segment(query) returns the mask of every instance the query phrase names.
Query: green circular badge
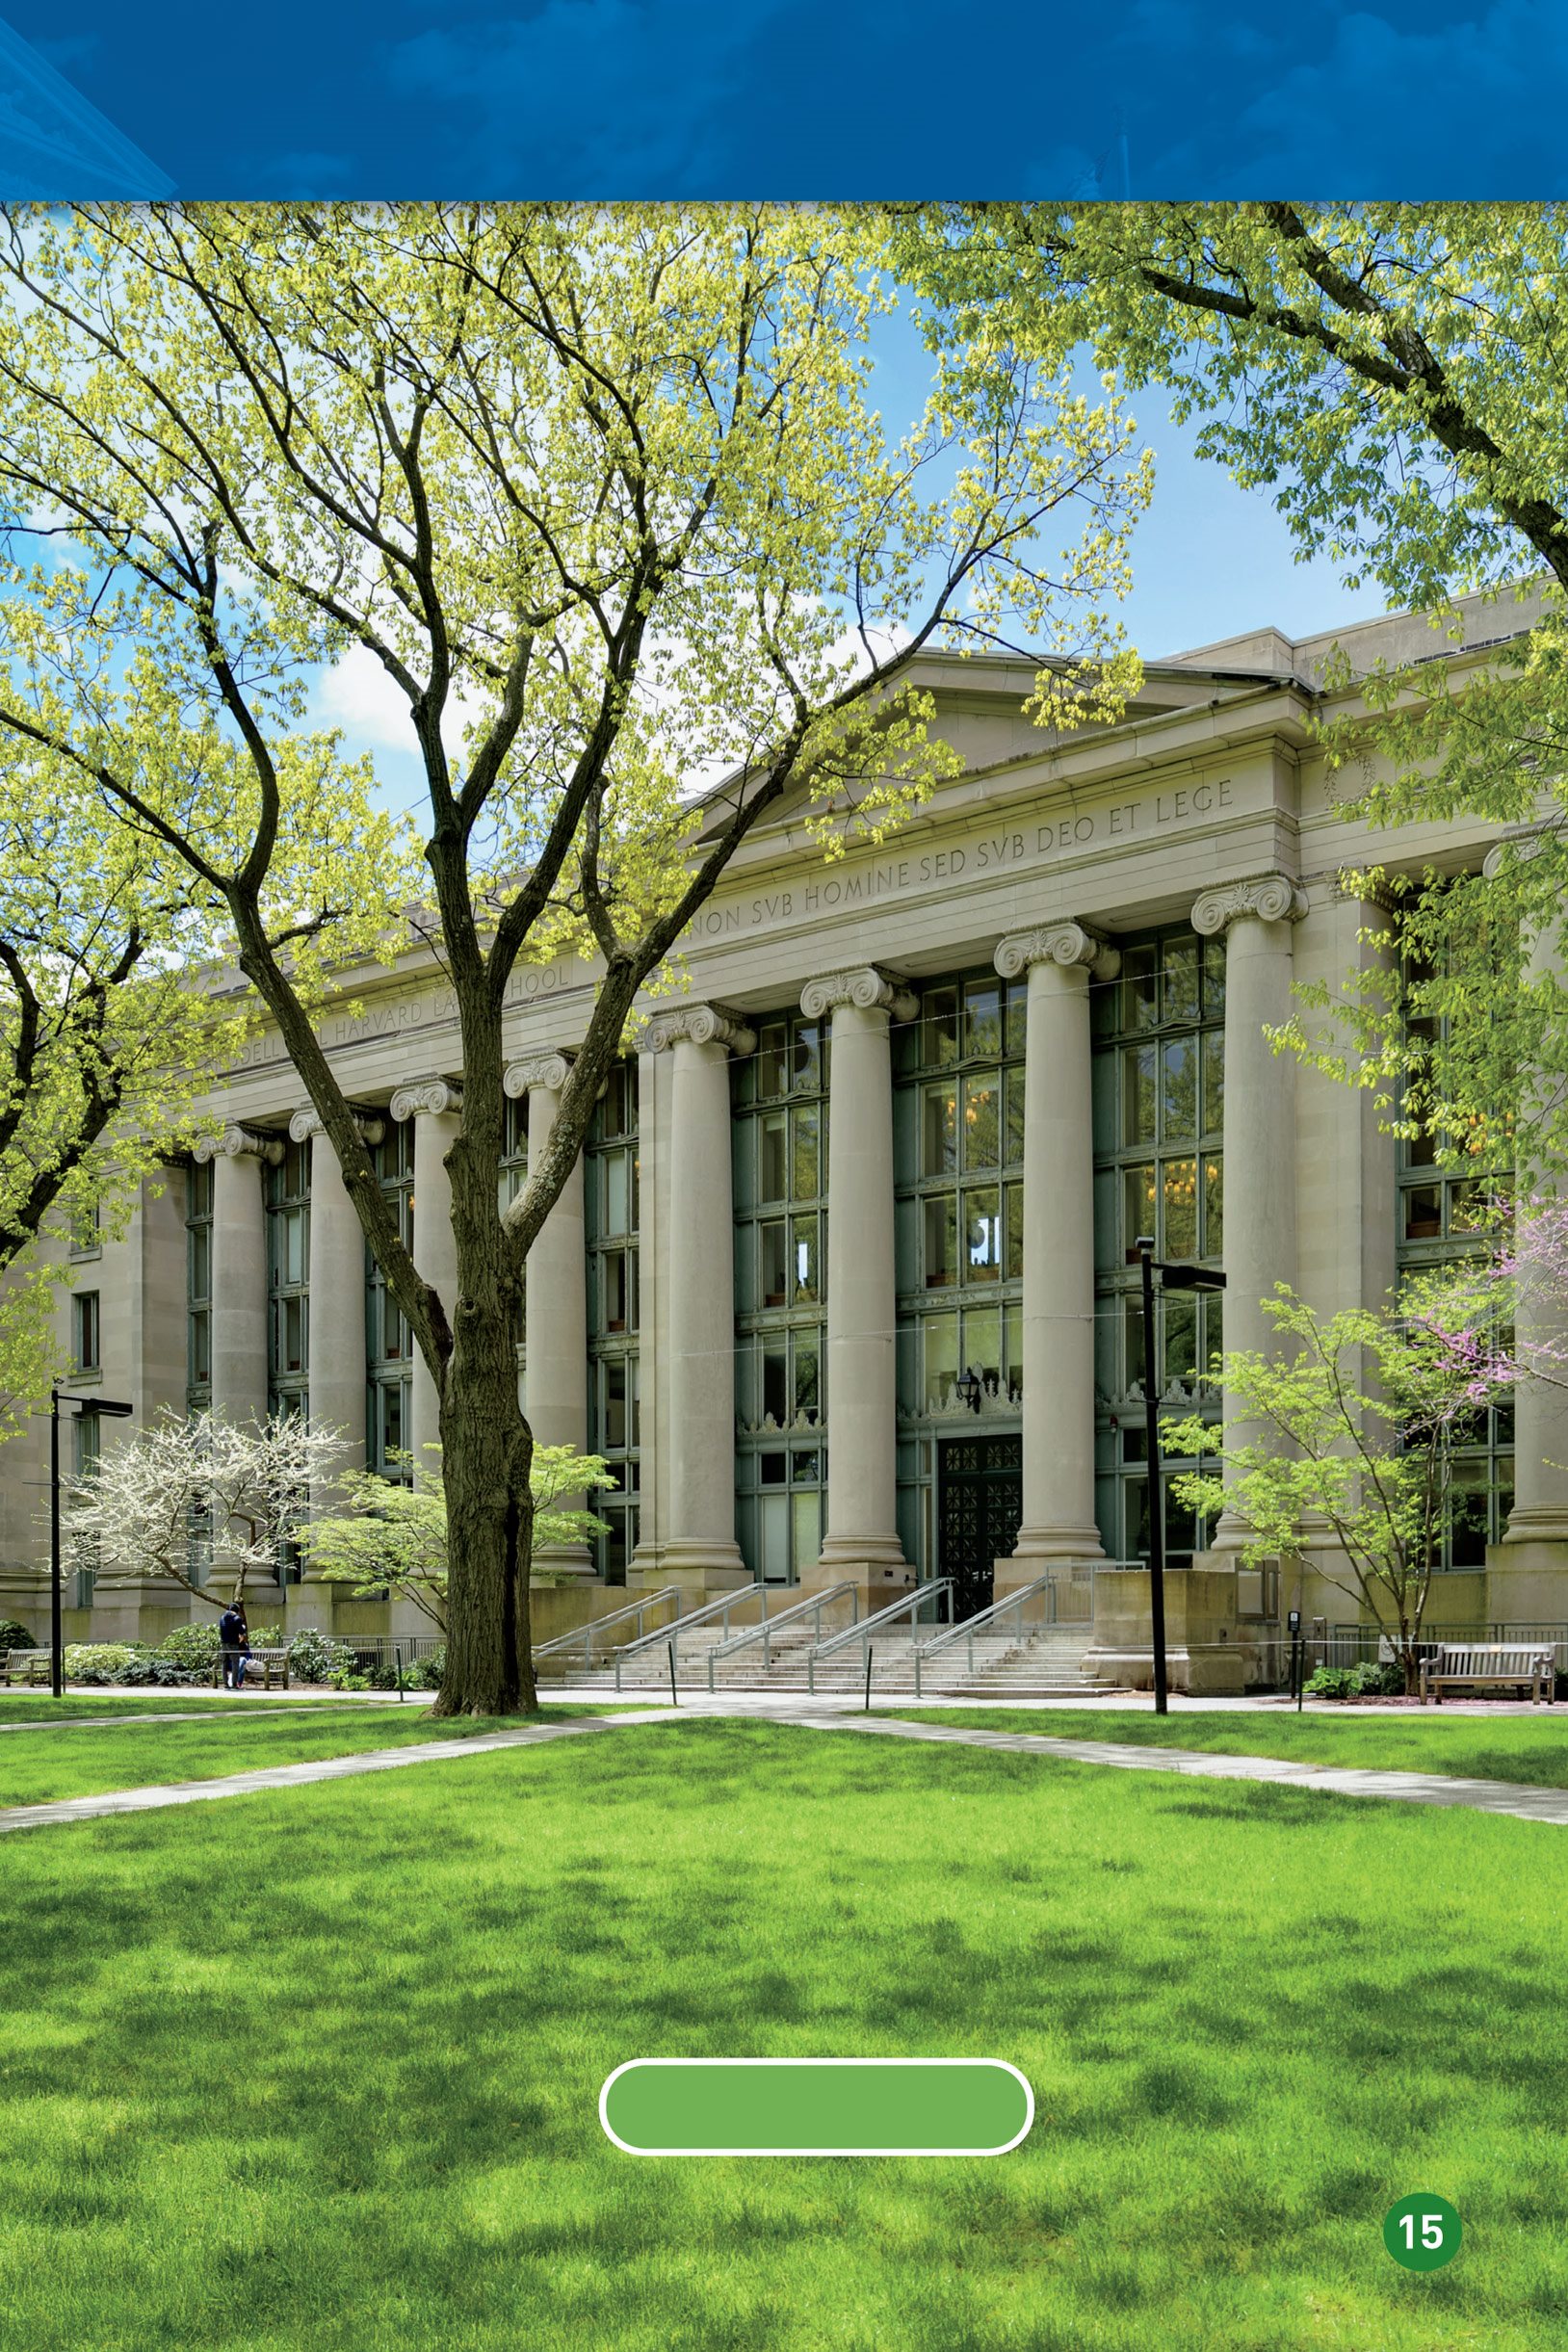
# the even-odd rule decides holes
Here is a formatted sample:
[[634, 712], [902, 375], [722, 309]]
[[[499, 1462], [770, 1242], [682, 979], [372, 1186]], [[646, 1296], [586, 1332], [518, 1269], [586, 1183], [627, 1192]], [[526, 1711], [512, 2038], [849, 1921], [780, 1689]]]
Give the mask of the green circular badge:
[[1450, 2262], [1461, 2249], [1462, 2226], [1458, 2210], [1443, 2197], [1425, 2191], [1405, 2197], [1391, 2208], [1383, 2224], [1383, 2239], [1390, 2256], [1404, 2268], [1420, 2272], [1432, 2272]]

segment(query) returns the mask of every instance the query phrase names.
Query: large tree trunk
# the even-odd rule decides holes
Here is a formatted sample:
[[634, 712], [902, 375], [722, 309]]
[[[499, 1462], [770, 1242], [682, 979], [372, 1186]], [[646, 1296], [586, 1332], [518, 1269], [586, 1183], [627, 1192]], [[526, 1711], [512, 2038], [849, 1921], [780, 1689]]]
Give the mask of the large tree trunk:
[[447, 1303], [453, 1343], [442, 1379], [440, 1432], [448, 1527], [447, 1661], [434, 1712], [443, 1716], [533, 1712], [536, 1706], [530, 1626], [529, 1584], [534, 1509], [531, 1491], [532, 1433], [518, 1403], [513, 1315], [517, 1287], [501, 1223], [497, 1191], [502, 1101], [500, 1040], [476, 1022], [481, 1037], [469, 1036], [462, 1130], [447, 1156], [457, 1271], [457, 1298]]
[[531, 1650], [529, 1585], [533, 1511], [530, 1483], [533, 1438], [517, 1403], [517, 1367], [508, 1326], [495, 1363], [477, 1363], [457, 1350], [449, 1366], [440, 1421], [448, 1529], [449, 1571], [445, 1669], [434, 1711], [438, 1715], [493, 1715], [534, 1711], [536, 1703]]

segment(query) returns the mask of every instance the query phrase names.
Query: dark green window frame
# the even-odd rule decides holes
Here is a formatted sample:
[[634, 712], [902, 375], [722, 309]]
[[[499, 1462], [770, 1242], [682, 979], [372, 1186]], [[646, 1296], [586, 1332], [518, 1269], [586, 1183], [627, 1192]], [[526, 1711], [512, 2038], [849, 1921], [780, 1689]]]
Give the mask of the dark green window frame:
[[[1110, 1558], [1131, 1560], [1148, 1557], [1148, 1497], [1143, 1408], [1143, 1333], [1137, 1239], [1152, 1232], [1158, 1257], [1220, 1266], [1223, 1254], [1225, 939], [1200, 940], [1186, 927], [1169, 927], [1122, 943], [1120, 976], [1091, 986], [1095, 1154], [1096, 1320], [1096, 1505], [1102, 1542]], [[1176, 1293], [1156, 1298], [1156, 1342], [1161, 1397], [1175, 1411], [1199, 1410], [1217, 1422], [1221, 1400], [1211, 1369], [1223, 1345], [1221, 1294]], [[1209, 1524], [1179, 1505], [1167, 1482], [1164, 1495], [1166, 1560], [1183, 1565], [1211, 1540]], [[1198, 1460], [1167, 1456], [1163, 1468], [1172, 1475], [1200, 1467]]]
[[750, 1573], [768, 1582], [795, 1583], [819, 1555], [825, 1525], [827, 1148], [830, 1033], [825, 1022], [780, 1013], [758, 1021], [756, 1052], [732, 1065], [732, 1142], [734, 1158], [737, 1441], [736, 1480], [738, 1540]]

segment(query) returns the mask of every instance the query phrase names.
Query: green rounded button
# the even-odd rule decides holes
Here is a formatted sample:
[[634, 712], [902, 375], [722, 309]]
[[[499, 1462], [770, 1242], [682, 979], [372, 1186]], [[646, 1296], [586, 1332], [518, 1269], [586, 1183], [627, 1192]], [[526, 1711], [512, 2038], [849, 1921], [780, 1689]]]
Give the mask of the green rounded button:
[[1033, 2122], [1033, 2096], [1026, 2078], [1008, 2062], [993, 2059], [686, 2059], [655, 2058], [626, 2061], [609, 2076], [600, 2094], [600, 2119], [607, 2135], [627, 2154], [646, 2156], [996, 2156], [1019, 2146]]
[[1382, 2226], [1386, 2250], [1402, 2267], [1419, 2272], [1432, 2272], [1452, 2261], [1460, 2249], [1462, 2234], [1461, 2216], [1449, 2201], [1431, 2192], [1418, 2192], [1402, 2199], [1390, 2208]]

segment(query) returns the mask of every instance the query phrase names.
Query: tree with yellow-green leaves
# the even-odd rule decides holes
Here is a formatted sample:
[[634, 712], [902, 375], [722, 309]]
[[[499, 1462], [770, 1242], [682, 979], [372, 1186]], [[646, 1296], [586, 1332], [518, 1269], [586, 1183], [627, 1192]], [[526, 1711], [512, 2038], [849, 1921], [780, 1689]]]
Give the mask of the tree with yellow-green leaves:
[[[905, 213], [899, 227], [903, 263], [932, 296], [933, 331], [955, 347], [974, 331], [1054, 352], [1075, 336], [1122, 387], [1167, 386], [1176, 417], [1198, 420], [1197, 449], [1276, 504], [1302, 558], [1329, 556], [1351, 585], [1374, 580], [1393, 605], [1431, 610], [1435, 630], [1419, 655], [1354, 680], [1362, 708], [1322, 734], [1345, 809], [1390, 826], [1478, 816], [1529, 839], [1501, 852], [1490, 874], [1457, 877], [1416, 870], [1397, 892], [1398, 919], [1384, 938], [1408, 954], [1409, 969], [1364, 972], [1316, 998], [1329, 1024], [1298, 1025], [1292, 1041], [1329, 1072], [1378, 1090], [1387, 1117], [1421, 1122], [1447, 1163], [1493, 1168], [1515, 1149], [1532, 1177], [1568, 1162], [1562, 1085], [1520, 1085], [1520, 1072], [1568, 1069], [1568, 206], [1261, 203], [947, 206]], [[1495, 639], [1484, 663], [1456, 657], [1450, 634], [1453, 598], [1477, 591], [1496, 597]]]
[[236, 1043], [244, 1016], [193, 996], [183, 967], [218, 947], [211, 912], [177, 860], [129, 829], [107, 823], [80, 775], [13, 739], [0, 744], [0, 1435], [39, 1403], [63, 1367], [54, 1340], [58, 1288], [70, 1272], [65, 1238], [88, 1230], [119, 1233], [144, 1180], [187, 1138], [209, 1059]]
[[[929, 646], [1041, 648], [1035, 715], [1058, 728], [1116, 713], [1137, 672], [1110, 611], [1127, 584], [1127, 534], [1149, 490], [1120, 402], [1084, 400], [1059, 357], [983, 340], [932, 360], [924, 410], [897, 433], [873, 406], [869, 337], [898, 302], [883, 215], [761, 206], [692, 209], [434, 206], [108, 209], [15, 217], [0, 248], [0, 491], [15, 525], [65, 532], [77, 568], [36, 574], [0, 608], [0, 728], [74, 765], [116, 817], [173, 852], [228, 911], [241, 972], [280, 1034], [336, 1155], [369, 1245], [437, 1388], [449, 1553], [447, 1713], [533, 1705], [528, 1609], [533, 1438], [517, 1401], [511, 1318], [528, 1249], [566, 1179], [639, 992], [668, 971], [687, 928], [751, 830], [793, 795], [829, 855], [893, 827], [955, 763], [910, 671]], [[439, 1295], [405, 1248], [309, 1014], [357, 923], [405, 947], [425, 941], [451, 980], [462, 1048], [463, 1127], [449, 1155], [457, 1288]], [[403, 703], [424, 787], [416, 819], [320, 849], [281, 676], [368, 654]], [[595, 1006], [548, 1140], [506, 1214], [498, 1206], [506, 986], [519, 964], [576, 948], [597, 965]], [[264, 909], [281, 862], [294, 915]]]

